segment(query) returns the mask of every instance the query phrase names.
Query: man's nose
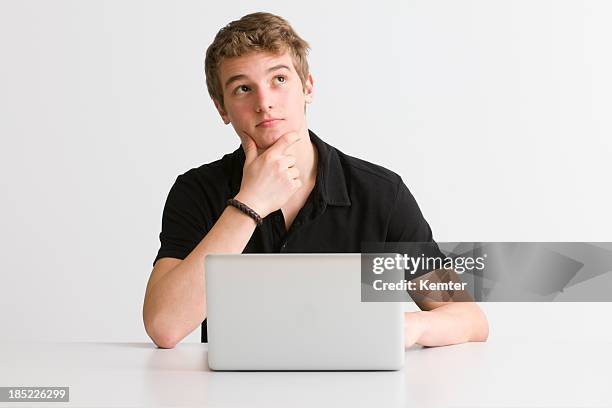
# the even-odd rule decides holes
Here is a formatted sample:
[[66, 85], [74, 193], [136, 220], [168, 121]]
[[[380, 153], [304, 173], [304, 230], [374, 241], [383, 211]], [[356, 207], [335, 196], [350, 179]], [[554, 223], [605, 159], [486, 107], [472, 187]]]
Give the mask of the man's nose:
[[261, 112], [266, 112], [274, 108], [273, 107], [272, 96], [270, 90], [262, 88], [260, 88], [257, 92], [256, 107], [255, 105], [256, 112], [260, 113]]

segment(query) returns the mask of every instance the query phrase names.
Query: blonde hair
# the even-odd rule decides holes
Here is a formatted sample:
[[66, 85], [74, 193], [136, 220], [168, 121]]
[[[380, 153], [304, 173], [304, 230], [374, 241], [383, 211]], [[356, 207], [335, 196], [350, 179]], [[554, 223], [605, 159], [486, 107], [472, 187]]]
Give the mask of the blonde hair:
[[210, 97], [224, 109], [223, 89], [219, 75], [219, 68], [223, 59], [242, 56], [252, 52], [271, 52], [275, 54], [281, 54], [289, 50], [295, 68], [304, 88], [309, 72], [307, 54], [310, 48], [307, 42], [301, 39], [286, 20], [273, 14], [261, 12], [244, 15], [238, 20], [230, 22], [218, 32], [213, 41], [206, 51], [205, 66], [206, 83]]

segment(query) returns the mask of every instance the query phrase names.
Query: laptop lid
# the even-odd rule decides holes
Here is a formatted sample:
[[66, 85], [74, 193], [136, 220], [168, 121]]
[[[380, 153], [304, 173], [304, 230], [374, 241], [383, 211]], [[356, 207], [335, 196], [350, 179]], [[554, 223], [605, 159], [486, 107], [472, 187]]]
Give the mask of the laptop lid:
[[208, 332], [208, 357], [210, 369], [216, 370], [400, 370], [404, 363], [404, 315], [401, 302], [361, 302], [361, 254], [249, 254], [231, 255], [211, 254], [205, 258], [205, 274]]

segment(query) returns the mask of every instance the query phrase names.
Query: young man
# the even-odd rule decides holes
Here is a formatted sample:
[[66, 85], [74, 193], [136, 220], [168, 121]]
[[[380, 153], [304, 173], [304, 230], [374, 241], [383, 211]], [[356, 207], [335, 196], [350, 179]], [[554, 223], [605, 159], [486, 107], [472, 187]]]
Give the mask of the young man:
[[[146, 290], [143, 313], [146, 332], [159, 347], [171, 348], [202, 323], [202, 342], [207, 340], [204, 258], [209, 253], [298, 252], [308, 253], [361, 252], [361, 242], [433, 241], [432, 233], [410, 192], [398, 175], [382, 167], [348, 156], [321, 140], [306, 124], [306, 105], [313, 101], [313, 79], [309, 72], [306, 56], [309, 45], [298, 36], [284, 19], [268, 13], [254, 13], [232, 22], [219, 31], [206, 53], [205, 70], [209, 93], [224, 123], [232, 125], [241, 141], [241, 147], [217, 161], [193, 169], [178, 177], [169, 194], [164, 210], [160, 238], [161, 244]], [[415, 343], [430, 346], [487, 340], [489, 323], [474, 302], [437, 302], [414, 299], [423, 311], [406, 314], [406, 348]]]

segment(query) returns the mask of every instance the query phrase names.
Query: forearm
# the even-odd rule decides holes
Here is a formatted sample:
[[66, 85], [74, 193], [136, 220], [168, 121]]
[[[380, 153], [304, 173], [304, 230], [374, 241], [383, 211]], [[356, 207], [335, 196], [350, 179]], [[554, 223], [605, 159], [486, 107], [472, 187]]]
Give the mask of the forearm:
[[456, 302], [441, 306], [435, 309], [427, 311], [409, 312], [405, 313], [407, 346], [411, 336], [415, 336], [413, 342], [426, 346], [439, 346], [471, 342], [481, 342], [487, 340], [489, 331], [488, 322], [485, 315], [477, 304], [472, 302]]
[[246, 246], [255, 228], [255, 223], [252, 219], [233, 207], [227, 207], [213, 227], [188, 256], [175, 267], [162, 276], [158, 281], [151, 283], [145, 297], [143, 312], [145, 327], [150, 336], [158, 345], [163, 344], [167, 347], [172, 347], [199, 326], [206, 316], [206, 312], [204, 260], [206, 255], [214, 253], [241, 253]]

